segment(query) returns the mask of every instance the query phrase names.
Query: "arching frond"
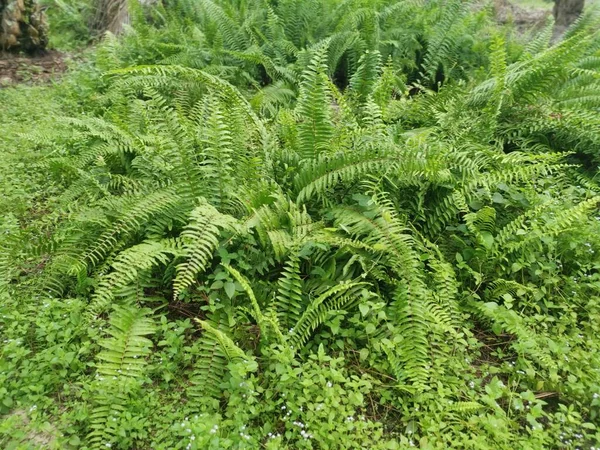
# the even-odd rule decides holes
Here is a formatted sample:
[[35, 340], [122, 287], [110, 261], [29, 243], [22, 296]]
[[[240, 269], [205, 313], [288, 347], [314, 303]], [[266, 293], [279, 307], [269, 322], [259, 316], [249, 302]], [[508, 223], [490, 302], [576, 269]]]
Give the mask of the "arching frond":
[[219, 242], [219, 237], [222, 229], [230, 229], [236, 226], [236, 220], [232, 217], [221, 213], [205, 201], [200, 201], [198, 206], [190, 213], [190, 220], [181, 234], [183, 245], [183, 254], [187, 260], [177, 265], [177, 275], [173, 282], [173, 295], [176, 299], [185, 289], [192, 285], [196, 276], [206, 269]]

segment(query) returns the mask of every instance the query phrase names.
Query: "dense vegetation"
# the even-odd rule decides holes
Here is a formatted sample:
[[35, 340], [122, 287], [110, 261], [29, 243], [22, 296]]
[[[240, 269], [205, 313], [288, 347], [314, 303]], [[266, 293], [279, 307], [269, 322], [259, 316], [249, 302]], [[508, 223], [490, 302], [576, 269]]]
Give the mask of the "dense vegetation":
[[490, 8], [457, 0], [277, 0], [170, 0], [168, 7], [134, 11], [133, 24], [122, 38], [107, 37], [74, 72], [53, 87], [25, 87], [0, 90], [0, 209], [0, 337], [3, 343], [0, 364], [0, 442], [4, 448], [322, 449], [353, 448], [588, 449], [600, 446], [600, 216], [600, 188], [595, 181], [600, 145], [600, 14], [590, 10], [559, 42], [551, 44], [552, 24], [525, 39], [494, 23]]

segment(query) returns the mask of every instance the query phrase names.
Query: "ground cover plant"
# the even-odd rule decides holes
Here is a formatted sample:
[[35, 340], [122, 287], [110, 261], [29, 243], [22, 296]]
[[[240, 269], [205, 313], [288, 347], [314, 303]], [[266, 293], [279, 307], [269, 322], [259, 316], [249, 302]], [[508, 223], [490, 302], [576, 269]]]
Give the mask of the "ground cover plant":
[[490, 6], [460, 1], [260, 0], [176, 1], [149, 10], [133, 5], [132, 22], [122, 37], [109, 36], [70, 74], [54, 86], [0, 90], [1, 244], [0, 273], [0, 441], [4, 448], [368, 449], [587, 449], [600, 447], [600, 272], [600, 190], [595, 180], [600, 153], [600, 15], [592, 8], [559, 41], [552, 43], [552, 22], [525, 42], [509, 27], [495, 25]]

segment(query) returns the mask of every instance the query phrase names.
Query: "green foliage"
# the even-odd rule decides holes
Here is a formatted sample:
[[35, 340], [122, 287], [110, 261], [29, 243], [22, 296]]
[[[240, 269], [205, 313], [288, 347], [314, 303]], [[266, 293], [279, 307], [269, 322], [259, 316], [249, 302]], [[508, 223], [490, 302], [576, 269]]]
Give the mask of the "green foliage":
[[598, 17], [592, 10], [559, 42], [550, 44], [550, 26], [523, 47], [473, 4], [457, 1], [176, 1], [149, 11], [135, 10], [132, 26], [120, 37], [108, 37], [95, 52], [94, 62], [52, 87], [0, 91], [7, 112], [0, 110], [0, 204], [5, 212], [0, 222], [0, 408], [0, 443], [8, 448], [31, 444], [32, 432], [44, 425], [55, 448], [253, 449], [258, 448], [488, 449], [593, 448], [600, 443], [599, 317], [600, 190], [595, 182], [600, 126], [598, 122]]
[[93, 36], [89, 28], [89, 24], [92, 19], [97, 4], [90, 0], [79, 1], [67, 0], [40, 0], [40, 5], [47, 8], [48, 23], [50, 34], [50, 47], [61, 50], [72, 50], [87, 44]]
[[92, 448], [104, 448], [111, 445], [118, 437], [118, 429], [115, 425], [119, 422], [119, 416], [126, 412], [126, 407], [136, 395], [141, 395], [140, 386], [138, 380], [143, 378], [146, 363], [145, 358], [151, 353], [152, 341], [145, 337], [154, 333], [154, 326], [151, 319], [147, 317], [149, 310], [140, 310], [136, 308], [117, 307], [111, 318], [108, 333], [111, 337], [102, 340], [99, 344], [102, 349], [97, 356], [96, 382], [90, 386], [93, 393], [93, 408], [90, 418], [90, 433], [87, 438]]

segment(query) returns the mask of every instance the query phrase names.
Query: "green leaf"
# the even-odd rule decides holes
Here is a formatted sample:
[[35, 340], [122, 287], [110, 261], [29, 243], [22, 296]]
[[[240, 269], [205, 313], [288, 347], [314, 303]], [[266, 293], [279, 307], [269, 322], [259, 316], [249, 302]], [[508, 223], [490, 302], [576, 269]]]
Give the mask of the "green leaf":
[[494, 237], [491, 233], [486, 231], [482, 231], [481, 233], [481, 237], [484, 245], [486, 249], [491, 249], [494, 243]]
[[236, 290], [235, 283], [231, 282], [226, 282], [224, 285], [224, 289], [226, 293], [230, 299], [233, 298], [234, 295]]
[[506, 201], [503, 196], [499, 193], [494, 193], [492, 196], [492, 202], [500, 204], [502, 204], [506, 203]]
[[367, 316], [368, 312], [369, 314], [370, 309], [369, 305], [360, 303], [362, 304], [359, 305], [359, 309], [363, 317]]
[[368, 357], [369, 353], [370, 353], [368, 349], [364, 348], [359, 351], [359, 353], [361, 362], [366, 360]]

